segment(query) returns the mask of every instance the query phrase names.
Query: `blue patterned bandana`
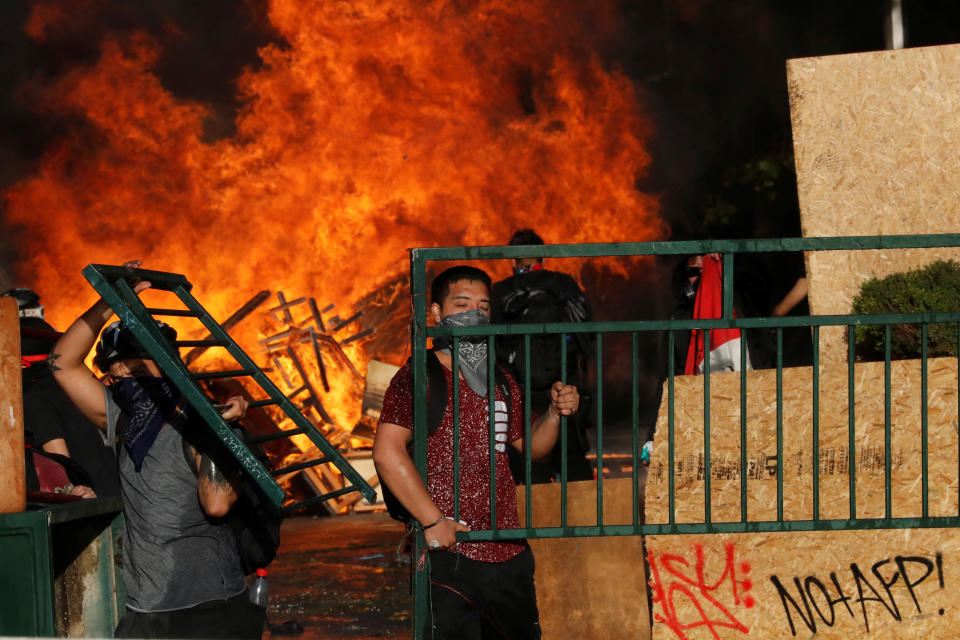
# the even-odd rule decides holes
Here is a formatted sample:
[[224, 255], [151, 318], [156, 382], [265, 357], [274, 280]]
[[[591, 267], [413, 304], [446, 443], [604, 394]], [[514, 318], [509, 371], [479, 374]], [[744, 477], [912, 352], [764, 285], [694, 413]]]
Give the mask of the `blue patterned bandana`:
[[145, 376], [118, 378], [110, 387], [112, 396], [128, 419], [128, 423], [122, 437], [124, 445], [138, 473], [141, 469], [143, 461], [156, 439], [164, 424], [172, 420], [182, 399], [182, 394], [168, 379], [156, 377]]

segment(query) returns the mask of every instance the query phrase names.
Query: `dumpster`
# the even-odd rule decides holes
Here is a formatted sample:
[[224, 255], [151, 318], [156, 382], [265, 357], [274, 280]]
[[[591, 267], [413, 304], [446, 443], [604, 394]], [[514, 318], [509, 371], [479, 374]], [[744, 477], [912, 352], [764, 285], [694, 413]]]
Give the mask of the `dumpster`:
[[125, 600], [120, 556], [123, 535], [122, 504], [120, 498], [97, 498], [37, 507], [20, 513], [0, 514], [0, 636], [112, 637]]

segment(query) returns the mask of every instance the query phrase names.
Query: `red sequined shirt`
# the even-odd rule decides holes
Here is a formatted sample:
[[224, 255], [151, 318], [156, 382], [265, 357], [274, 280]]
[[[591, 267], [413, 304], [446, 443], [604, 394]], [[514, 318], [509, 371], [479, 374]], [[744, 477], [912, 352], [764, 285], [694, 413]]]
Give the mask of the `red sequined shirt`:
[[[480, 397], [462, 379], [459, 386], [460, 428], [460, 518], [473, 530], [491, 530], [490, 498], [489, 429], [488, 424], [489, 402], [487, 397]], [[519, 528], [515, 485], [509, 467], [506, 447], [522, 436], [522, 404], [520, 388], [509, 376], [511, 407], [508, 413], [499, 387], [496, 393], [496, 442], [495, 468], [497, 529]], [[454, 469], [453, 436], [452, 377], [450, 371], [444, 368], [448, 398], [446, 410], [438, 430], [428, 436], [428, 492], [436, 506], [448, 517], [454, 517], [453, 474]], [[412, 372], [408, 362], [393, 378], [385, 394], [379, 423], [392, 423], [412, 430]], [[471, 559], [487, 562], [506, 562], [524, 550], [526, 540], [497, 542], [460, 542], [456, 548], [457, 552]]]

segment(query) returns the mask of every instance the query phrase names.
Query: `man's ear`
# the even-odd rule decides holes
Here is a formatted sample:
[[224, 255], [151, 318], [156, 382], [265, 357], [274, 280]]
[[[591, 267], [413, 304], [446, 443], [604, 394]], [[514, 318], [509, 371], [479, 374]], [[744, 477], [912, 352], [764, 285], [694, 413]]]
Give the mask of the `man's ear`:
[[439, 324], [442, 319], [441, 311], [441, 306], [437, 303], [432, 303], [430, 308], [435, 324]]

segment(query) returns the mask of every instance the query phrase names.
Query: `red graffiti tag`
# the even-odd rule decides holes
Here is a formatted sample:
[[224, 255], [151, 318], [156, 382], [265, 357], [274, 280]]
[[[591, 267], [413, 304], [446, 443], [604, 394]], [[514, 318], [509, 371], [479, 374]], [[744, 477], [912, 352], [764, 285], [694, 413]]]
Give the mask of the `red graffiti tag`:
[[[699, 544], [694, 545], [696, 560], [692, 567], [686, 557], [673, 554], [662, 554], [658, 557], [652, 550], [648, 552], [654, 603], [660, 603], [662, 612], [654, 615], [655, 621], [662, 622], [672, 629], [680, 640], [689, 640], [685, 631], [699, 627], [706, 627], [715, 639], [720, 640], [717, 629], [730, 629], [747, 634], [750, 630], [733, 614], [736, 607], [753, 608], [754, 599], [745, 593], [752, 589], [752, 581], [744, 576], [750, 573], [750, 563], [743, 562], [737, 567], [733, 544], [728, 542], [725, 546], [725, 562], [723, 572], [715, 582], [709, 582], [705, 576], [706, 566], [704, 548]], [[678, 617], [675, 598], [678, 593], [686, 596], [699, 616], [682, 622]]]

